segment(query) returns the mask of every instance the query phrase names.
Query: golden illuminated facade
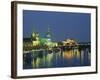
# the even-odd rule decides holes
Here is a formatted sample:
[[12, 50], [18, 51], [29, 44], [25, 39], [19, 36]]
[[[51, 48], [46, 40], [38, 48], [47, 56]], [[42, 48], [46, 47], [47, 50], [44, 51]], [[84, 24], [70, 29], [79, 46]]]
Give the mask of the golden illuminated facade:
[[32, 35], [32, 43], [33, 47], [41, 45], [40, 44], [40, 42], [39, 33], [33, 32]]
[[78, 46], [78, 44], [75, 40], [71, 39], [67, 39], [61, 43], [63, 43], [63, 46]]

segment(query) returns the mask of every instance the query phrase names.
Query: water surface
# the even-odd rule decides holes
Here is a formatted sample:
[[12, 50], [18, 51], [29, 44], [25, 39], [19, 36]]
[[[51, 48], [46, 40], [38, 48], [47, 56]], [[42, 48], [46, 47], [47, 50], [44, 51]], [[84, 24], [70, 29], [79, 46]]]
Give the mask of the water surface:
[[62, 51], [48, 53], [47, 51], [35, 51], [27, 53], [24, 53], [23, 56], [23, 69], [29, 69], [44, 68], [49, 68], [64, 67], [70, 67], [85, 66], [90, 66], [91, 58], [90, 60], [91, 54], [89, 48], [85, 48], [80, 50], [78, 49], [73, 49]]

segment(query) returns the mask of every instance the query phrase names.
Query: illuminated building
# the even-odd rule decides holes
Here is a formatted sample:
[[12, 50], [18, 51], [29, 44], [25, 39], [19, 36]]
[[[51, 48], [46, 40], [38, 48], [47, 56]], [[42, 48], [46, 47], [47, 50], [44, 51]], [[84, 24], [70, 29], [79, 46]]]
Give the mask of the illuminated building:
[[48, 47], [52, 47], [51, 34], [49, 26], [48, 28], [48, 32], [47, 30], [46, 37], [44, 38], [45, 40], [44, 45], [47, 45]]
[[61, 43], [63, 43], [63, 46], [78, 46], [78, 44], [75, 40], [71, 39], [67, 39]]
[[61, 42], [52, 41], [52, 34], [50, 29], [48, 26], [48, 29], [45, 35], [45, 37], [40, 37], [39, 33], [37, 32], [32, 32], [31, 36], [32, 37], [27, 40], [25, 40], [26, 38], [23, 40], [23, 50], [27, 50], [38, 49], [43, 49], [41, 48], [46, 49], [51, 49], [55, 47], [63, 47], [63, 49], [65, 45], [65, 48], [68, 47], [66, 48], [71, 47], [78, 47], [78, 44], [75, 40], [71, 39], [67, 39]]
[[35, 46], [39, 46], [40, 44], [40, 42], [39, 33], [35, 32], [33, 32], [31, 38], [32, 38], [32, 42], [33, 48]]

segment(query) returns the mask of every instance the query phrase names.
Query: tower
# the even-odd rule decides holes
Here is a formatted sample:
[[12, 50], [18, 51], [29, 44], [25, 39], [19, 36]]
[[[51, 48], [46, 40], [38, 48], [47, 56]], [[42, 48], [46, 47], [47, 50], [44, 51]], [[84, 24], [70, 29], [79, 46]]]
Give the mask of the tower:
[[51, 34], [50, 27], [48, 27], [48, 30], [46, 34], [46, 38], [47, 38], [51, 40]]
[[50, 28], [48, 26], [48, 29], [46, 33], [46, 39], [45, 46], [46, 44], [49, 48], [52, 47], [51, 34]]

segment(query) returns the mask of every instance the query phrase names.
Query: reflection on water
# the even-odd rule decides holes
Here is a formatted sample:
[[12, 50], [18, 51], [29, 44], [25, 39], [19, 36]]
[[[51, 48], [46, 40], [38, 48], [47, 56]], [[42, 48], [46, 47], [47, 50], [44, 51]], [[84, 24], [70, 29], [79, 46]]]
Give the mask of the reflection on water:
[[90, 61], [91, 56], [89, 48], [85, 48], [87, 49], [80, 49], [82, 50], [76, 49], [72, 49], [64, 51], [53, 52], [49, 53], [46, 51], [41, 51], [43, 50], [39, 51], [35, 51], [27, 53], [24, 53], [23, 56], [23, 69], [27, 69], [42, 68], [49, 68], [64, 67], [68, 67], [83, 66], [90, 66], [91, 64], [90, 65], [91, 59]]

